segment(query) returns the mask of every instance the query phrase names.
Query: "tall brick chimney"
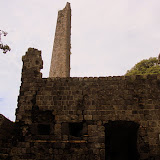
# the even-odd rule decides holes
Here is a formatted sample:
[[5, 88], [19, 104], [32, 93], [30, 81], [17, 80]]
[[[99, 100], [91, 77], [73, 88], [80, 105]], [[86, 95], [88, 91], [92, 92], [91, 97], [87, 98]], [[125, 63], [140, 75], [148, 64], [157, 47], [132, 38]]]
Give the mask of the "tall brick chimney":
[[70, 42], [71, 30], [71, 12], [70, 3], [67, 2], [67, 3], [64, 9], [59, 11], [58, 14], [57, 24], [56, 29], [54, 42], [52, 54], [50, 70], [49, 77], [70, 77], [70, 50], [71, 46]]

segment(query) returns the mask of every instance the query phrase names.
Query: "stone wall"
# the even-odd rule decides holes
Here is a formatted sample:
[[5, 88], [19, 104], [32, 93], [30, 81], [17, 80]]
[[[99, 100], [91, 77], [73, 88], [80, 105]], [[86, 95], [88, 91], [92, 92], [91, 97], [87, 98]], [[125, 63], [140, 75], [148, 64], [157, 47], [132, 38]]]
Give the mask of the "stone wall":
[[71, 28], [71, 12], [70, 5], [71, 4], [67, 3], [66, 7], [58, 12], [58, 16], [56, 29], [54, 43], [52, 55], [50, 70], [49, 77], [70, 77], [70, 50], [71, 46], [70, 42]]
[[2, 142], [6, 141], [7, 139], [13, 136], [14, 127], [14, 123], [2, 115], [0, 113], [0, 149], [2, 145]]
[[[41, 159], [45, 160], [52, 159], [56, 160], [65, 159], [74, 160], [86, 159], [105, 160], [105, 156], [110, 152], [106, 149], [107, 143], [108, 126], [114, 122], [125, 125], [129, 127], [134, 123], [137, 129], [137, 146], [136, 148], [141, 160], [147, 159], [160, 156], [160, 142], [158, 138], [160, 131], [160, 75], [136, 76], [126, 76], [83, 78], [41, 78], [40, 68], [42, 68], [42, 63], [36, 64], [37, 59], [42, 62], [40, 52], [31, 48], [23, 59], [22, 83], [19, 96], [16, 122], [21, 123], [20, 130], [22, 137], [17, 146], [13, 147], [11, 157], [16, 160], [23, 159]], [[32, 54], [35, 57], [30, 60]], [[31, 72], [27, 71], [32, 68]]]
[[22, 57], [23, 63], [20, 93], [18, 99], [18, 107], [16, 110], [16, 123], [11, 122], [0, 114], [0, 159], [7, 160], [81, 160], [117, 160], [124, 159], [135, 160], [160, 160], [160, 75], [136, 76], [94, 77], [86, 78], [70, 77], [70, 44], [71, 22], [71, 12], [70, 5], [68, 2], [66, 7], [58, 13], [58, 17], [52, 56], [50, 72], [50, 78], [43, 78], [40, 71], [43, 67], [43, 62], [41, 56], [41, 52], [33, 48], [29, 48], [25, 56]]
[[17, 137], [15, 135], [16, 131], [16, 127], [15, 123], [14, 123], [2, 115], [0, 113], [0, 159], [4, 160], [9, 158], [10, 152], [12, 147], [14, 143], [15, 138], [13, 137]]

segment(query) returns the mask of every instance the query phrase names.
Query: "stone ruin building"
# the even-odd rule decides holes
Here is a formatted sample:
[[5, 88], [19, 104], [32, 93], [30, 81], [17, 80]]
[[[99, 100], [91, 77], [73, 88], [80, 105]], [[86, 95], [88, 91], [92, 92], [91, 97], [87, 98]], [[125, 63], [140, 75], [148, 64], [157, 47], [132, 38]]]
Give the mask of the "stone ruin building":
[[86, 78], [70, 77], [70, 49], [71, 19], [71, 12], [70, 5], [68, 2], [66, 6], [63, 10], [58, 12], [58, 17], [53, 50], [49, 78], [43, 78], [40, 71], [43, 67], [43, 62], [41, 56], [41, 51], [36, 49], [30, 48], [22, 58], [23, 63], [21, 83], [20, 91], [18, 99], [18, 106], [16, 110], [16, 123], [12, 122], [0, 114], [0, 159], [5, 160], [160, 160], [160, 75], [136, 76], [93, 77]]

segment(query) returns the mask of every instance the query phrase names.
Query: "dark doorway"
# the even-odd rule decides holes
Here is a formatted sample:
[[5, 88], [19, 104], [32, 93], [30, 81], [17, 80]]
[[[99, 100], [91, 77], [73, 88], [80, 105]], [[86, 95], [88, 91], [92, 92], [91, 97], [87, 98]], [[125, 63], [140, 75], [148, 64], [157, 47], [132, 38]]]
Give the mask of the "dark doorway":
[[131, 121], [108, 121], [110, 122], [105, 125], [105, 160], [137, 160], [139, 159], [139, 155], [137, 149], [137, 133], [139, 126], [140, 125], [136, 123]]

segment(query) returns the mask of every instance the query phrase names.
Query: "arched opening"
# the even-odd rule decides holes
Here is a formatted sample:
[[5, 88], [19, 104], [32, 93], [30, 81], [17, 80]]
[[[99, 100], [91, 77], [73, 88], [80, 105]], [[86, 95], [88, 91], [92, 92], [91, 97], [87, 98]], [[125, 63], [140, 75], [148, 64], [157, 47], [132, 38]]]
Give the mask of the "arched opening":
[[139, 159], [139, 155], [137, 149], [137, 134], [139, 126], [140, 125], [136, 123], [131, 121], [110, 121], [106, 124], [105, 125], [105, 160], [137, 160]]

